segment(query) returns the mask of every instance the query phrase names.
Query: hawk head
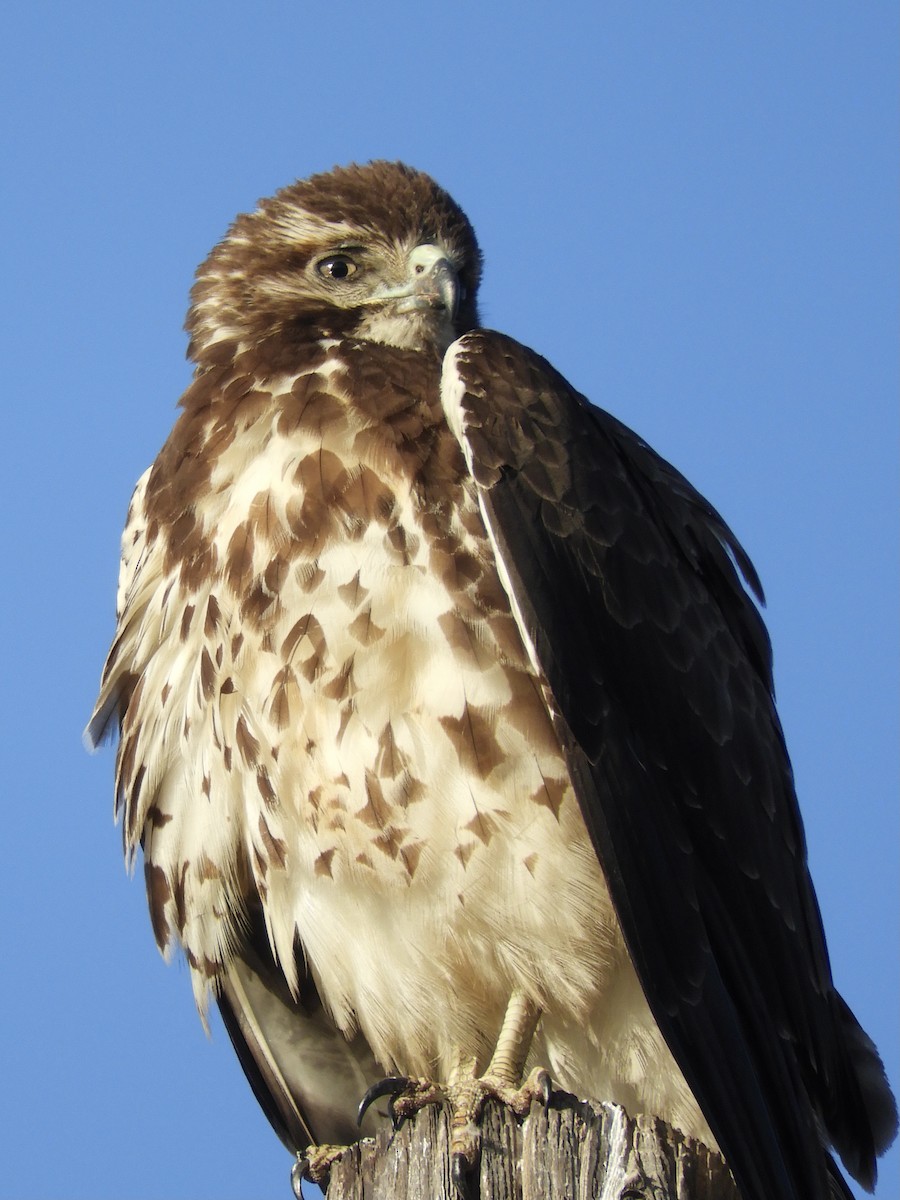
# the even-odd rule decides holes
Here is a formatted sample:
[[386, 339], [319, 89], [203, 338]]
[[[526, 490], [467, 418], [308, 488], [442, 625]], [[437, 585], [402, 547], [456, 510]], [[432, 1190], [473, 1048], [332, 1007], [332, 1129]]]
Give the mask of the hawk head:
[[482, 259], [472, 227], [453, 199], [429, 177], [400, 163], [377, 161], [363, 166], [353, 165], [296, 182], [263, 201], [253, 213], [241, 215], [198, 271], [186, 327], [190, 335], [189, 356], [202, 367], [263, 344], [289, 351], [291, 345], [331, 336], [356, 338], [418, 350], [433, 348], [441, 354], [456, 337], [478, 325], [476, 299]]

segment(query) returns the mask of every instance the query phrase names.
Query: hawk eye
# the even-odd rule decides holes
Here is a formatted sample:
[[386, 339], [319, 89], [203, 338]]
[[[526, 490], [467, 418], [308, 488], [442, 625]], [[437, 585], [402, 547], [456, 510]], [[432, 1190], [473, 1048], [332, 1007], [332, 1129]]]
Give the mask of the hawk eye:
[[317, 272], [325, 278], [340, 281], [347, 279], [357, 272], [358, 268], [356, 263], [348, 256], [344, 254], [336, 254], [321, 260], [317, 265]]

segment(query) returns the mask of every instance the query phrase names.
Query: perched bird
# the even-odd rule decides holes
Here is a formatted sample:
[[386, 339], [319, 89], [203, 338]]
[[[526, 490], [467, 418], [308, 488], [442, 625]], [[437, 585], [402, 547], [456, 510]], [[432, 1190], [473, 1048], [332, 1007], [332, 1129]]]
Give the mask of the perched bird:
[[716, 510], [633, 432], [579, 395], [541, 356], [478, 324], [479, 249], [466, 215], [432, 179], [399, 163], [371, 162], [295, 182], [238, 219], [198, 272], [187, 323], [196, 371], [171, 436], [135, 490], [123, 539], [116, 631], [88, 737], [119, 727], [115, 798], [129, 861], [142, 849], [152, 927], [162, 951], [184, 950], [200, 1010], [214, 997], [262, 1108], [290, 1148], [354, 1140], [357, 1103], [388, 1072], [411, 1107], [447, 1092], [464, 1116], [488, 1093], [515, 1103], [553, 1084], [657, 1116], [723, 1151], [745, 1200], [815, 1200], [848, 1195], [828, 1148], [867, 1189], [875, 1184], [875, 1158], [895, 1136], [896, 1110], [877, 1051], [833, 986], [782, 729], [774, 706], [769, 638], [743, 582], [762, 599], [754, 567]]

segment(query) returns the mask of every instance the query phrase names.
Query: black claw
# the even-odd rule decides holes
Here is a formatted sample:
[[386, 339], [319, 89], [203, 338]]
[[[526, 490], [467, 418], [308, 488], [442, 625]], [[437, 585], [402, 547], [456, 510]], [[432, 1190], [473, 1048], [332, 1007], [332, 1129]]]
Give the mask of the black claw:
[[359, 1105], [357, 1115], [357, 1125], [361, 1126], [366, 1113], [373, 1103], [386, 1096], [390, 1096], [389, 1111], [392, 1123], [395, 1129], [399, 1126], [394, 1109], [394, 1100], [409, 1087], [411, 1080], [405, 1076], [389, 1076], [374, 1084], [366, 1091]]
[[473, 1170], [473, 1165], [462, 1152], [456, 1152], [451, 1155], [450, 1169], [452, 1183], [456, 1194], [466, 1200], [470, 1193], [470, 1181]]
[[388, 1102], [388, 1112], [392, 1127], [393, 1132], [396, 1133], [401, 1127], [405, 1119], [403, 1116], [398, 1116], [396, 1109], [396, 1102], [399, 1096], [392, 1096]]
[[305, 1155], [296, 1159], [291, 1171], [291, 1184], [293, 1193], [297, 1200], [303, 1200], [302, 1182], [309, 1167], [309, 1159]]

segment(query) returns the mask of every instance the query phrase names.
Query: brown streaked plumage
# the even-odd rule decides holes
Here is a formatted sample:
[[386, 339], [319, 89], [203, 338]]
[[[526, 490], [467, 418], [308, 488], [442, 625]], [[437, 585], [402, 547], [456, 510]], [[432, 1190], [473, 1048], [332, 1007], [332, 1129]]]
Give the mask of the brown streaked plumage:
[[169, 440], [135, 491], [123, 540], [116, 632], [89, 736], [119, 724], [116, 797], [129, 860], [142, 848], [153, 931], [162, 951], [184, 950], [201, 1010], [214, 995], [259, 1102], [289, 1147], [353, 1139], [355, 1103], [385, 1071], [459, 1084], [489, 1070], [508, 1091], [522, 1066], [546, 1066], [559, 1086], [655, 1114], [724, 1151], [746, 1200], [823, 1200], [837, 1184], [826, 1141], [865, 1185], [897, 1122], [878, 1056], [833, 987], [772, 687], [768, 638], [737, 571], [759, 592], [752, 566], [716, 511], [628, 429], [578, 396], [544, 360], [506, 337], [478, 329], [479, 248], [464, 213], [430, 178], [399, 164], [372, 163], [297, 182], [239, 219], [199, 271], [187, 325], [196, 372]]

